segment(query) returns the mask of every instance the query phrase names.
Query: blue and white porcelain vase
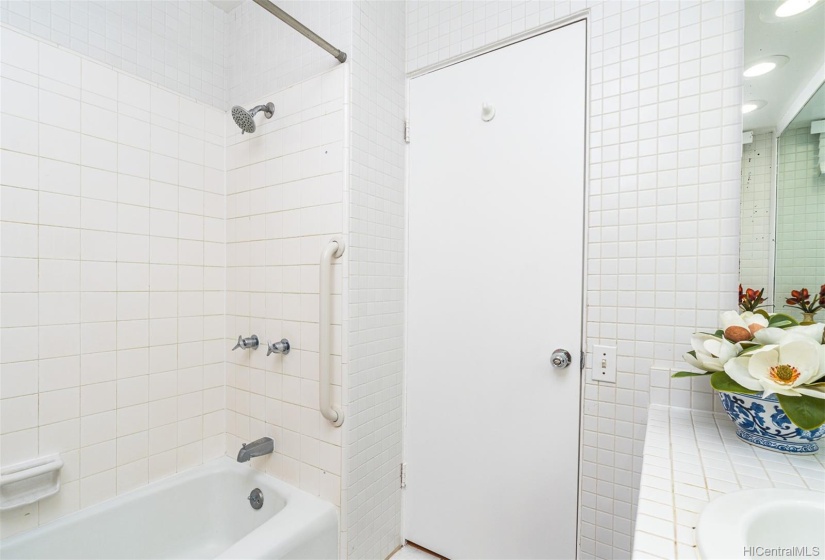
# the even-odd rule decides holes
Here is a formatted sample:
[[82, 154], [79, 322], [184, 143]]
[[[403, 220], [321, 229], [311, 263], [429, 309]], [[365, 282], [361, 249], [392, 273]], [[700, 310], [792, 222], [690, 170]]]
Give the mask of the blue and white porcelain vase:
[[765, 398], [760, 396], [738, 393], [719, 392], [722, 404], [727, 413], [736, 425], [736, 433], [739, 438], [753, 445], [774, 451], [791, 454], [812, 454], [818, 451], [817, 441], [825, 436], [825, 425], [810, 431], [803, 430], [792, 423], [779, 405], [775, 394]]

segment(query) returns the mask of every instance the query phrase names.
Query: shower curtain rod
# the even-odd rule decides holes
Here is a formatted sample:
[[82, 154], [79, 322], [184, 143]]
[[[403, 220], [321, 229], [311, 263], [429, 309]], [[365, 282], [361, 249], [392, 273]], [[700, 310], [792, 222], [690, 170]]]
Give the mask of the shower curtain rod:
[[312, 41], [334, 57], [341, 63], [345, 62], [347, 57], [346, 53], [336, 48], [276, 5], [268, 0], [254, 0], [254, 2]]

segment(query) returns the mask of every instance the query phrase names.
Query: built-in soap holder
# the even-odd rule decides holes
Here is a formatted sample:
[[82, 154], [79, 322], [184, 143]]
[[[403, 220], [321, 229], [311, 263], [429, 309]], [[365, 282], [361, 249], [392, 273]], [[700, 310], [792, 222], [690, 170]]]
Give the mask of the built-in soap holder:
[[12, 509], [33, 503], [57, 493], [60, 488], [60, 470], [63, 466], [63, 462], [59, 455], [55, 454], [0, 468], [0, 511]]

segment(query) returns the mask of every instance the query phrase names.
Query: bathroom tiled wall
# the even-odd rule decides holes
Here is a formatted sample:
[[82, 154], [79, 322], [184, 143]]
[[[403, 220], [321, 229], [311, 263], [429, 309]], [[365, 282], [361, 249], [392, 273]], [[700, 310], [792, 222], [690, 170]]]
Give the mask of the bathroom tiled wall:
[[187, 0], [141, 1], [137, 0], [117, 1], [56, 0], [48, 1], [0, 0], [0, 21], [91, 58], [179, 93], [223, 109], [226, 101], [225, 80], [226, 24], [227, 14], [207, 1]]
[[[339, 268], [341, 297], [335, 302], [344, 306], [336, 329], [335, 354], [343, 354], [343, 362], [335, 373], [336, 383], [341, 383], [346, 421], [341, 429], [333, 429], [323, 420], [320, 429], [321, 460], [314, 456], [319, 437], [315, 423], [318, 413], [305, 407], [317, 393], [317, 281], [314, 277], [321, 246], [314, 240], [301, 243], [301, 288], [296, 287], [293, 267], [284, 264], [283, 288], [284, 312], [291, 291], [302, 290], [300, 305], [314, 305], [289, 321], [274, 321], [257, 311], [232, 312], [234, 295], [229, 294], [228, 336], [246, 324], [252, 330], [282, 330], [306, 337], [302, 365], [309, 359], [314, 366], [308, 373], [275, 357], [261, 362], [255, 354], [249, 363], [232, 363], [243, 358], [231, 354], [227, 378], [241, 400], [233, 405], [231, 388], [229, 426], [238, 418], [242, 426], [229, 429], [239, 436], [248, 425], [277, 434], [286, 446], [285, 456], [262, 468], [318, 494], [341, 507], [341, 557], [385, 557], [400, 543], [401, 509], [398, 471], [401, 460], [401, 380], [403, 253], [403, 154], [402, 138], [404, 106], [404, 4], [399, 2], [282, 2], [278, 5], [350, 56], [345, 66], [251, 2], [246, 2], [228, 14], [229, 53], [227, 67], [229, 106], [247, 100], [266, 101], [264, 93], [284, 90], [297, 92], [302, 79], [307, 96], [318, 83], [310, 77], [345, 74], [349, 100], [340, 121], [352, 129], [343, 138], [344, 176], [339, 181], [342, 225], [326, 233], [345, 232], [350, 244]], [[277, 400], [280, 418], [263, 421], [244, 409], [248, 393], [252, 406], [258, 400], [254, 390], [245, 389], [247, 371], [251, 388], [262, 371], [266, 379], [282, 378], [283, 394], [267, 394], [268, 407]], [[309, 377], [309, 400], [294, 401], [299, 395], [287, 392], [286, 382], [296, 381], [286, 375]], [[260, 218], [252, 215], [246, 237], [263, 242]], [[311, 418], [311, 426], [293, 424], [285, 413], [299, 409]], [[302, 115], [290, 115], [289, 126], [309, 115], [313, 119], [312, 109], [302, 108]], [[232, 454], [242, 438], [230, 436], [227, 453]], [[229, 245], [230, 287], [237, 279], [233, 277], [233, 250]], [[303, 213], [316, 203], [313, 199], [301, 201]], [[246, 304], [245, 288], [240, 289], [241, 304]], [[236, 212], [230, 194], [229, 213]], [[230, 146], [241, 138], [230, 135]], [[230, 218], [229, 236], [234, 235]]]
[[[227, 109], [243, 100], [256, 99], [270, 92], [278, 91], [338, 66], [339, 62], [325, 51], [253, 2], [248, 0], [227, 14], [227, 56], [226, 73], [228, 101]], [[337, 48], [349, 53], [352, 37], [352, 24], [351, 15], [353, 3], [331, 0], [312, 1], [289, 0], [277, 2], [277, 5]]]
[[7, 465], [59, 451], [65, 463], [60, 493], [39, 503], [2, 514], [3, 535], [24, 530], [199, 463], [224, 452], [224, 113], [93, 60], [4, 26], [2, 34], [2, 206], [0, 335], [2, 342], [0, 464]]
[[[741, 86], [743, 31], [743, 1], [489, 2], [409, 1], [407, 15], [407, 69], [408, 73], [584, 9], [590, 9], [589, 224], [587, 254], [587, 349], [594, 344], [615, 344], [618, 348], [618, 384], [584, 383], [580, 548], [582, 558], [626, 558], [630, 555], [652, 366], [678, 367], [693, 330], [715, 327], [720, 310], [735, 308], [738, 279], [739, 186], [741, 151]], [[698, 389], [694, 399], [708, 409], [711, 394]]]
[[741, 180], [741, 202], [740, 279], [744, 288], [764, 289], [771, 310], [774, 303], [772, 273], [770, 269], [770, 251], [772, 230], [771, 203], [772, 181], [774, 170], [774, 137], [772, 132], [754, 133], [752, 143], [743, 145]]
[[[779, 138], [778, 159], [777, 198], [776, 293], [780, 303], [784, 305], [784, 299], [790, 296], [791, 290], [806, 288], [812, 293], [818, 293], [821, 286], [825, 281], [825, 223], [825, 175], [821, 174], [819, 166], [819, 135], [810, 134], [810, 125], [784, 131]], [[801, 319], [801, 311], [782, 306], [782, 311]], [[817, 318], [820, 322], [824, 320], [821, 311]]]
[[[238, 99], [249, 106], [272, 101], [276, 108], [271, 120], [259, 114], [256, 133], [242, 135], [227, 113], [227, 304], [226, 337], [223, 344], [227, 352], [227, 455], [235, 457], [241, 444], [268, 435], [275, 440], [275, 454], [252, 460], [252, 465], [339, 506], [341, 502], [341, 457], [342, 429], [335, 428], [319, 413], [319, 264], [322, 247], [345, 229], [345, 119], [346, 67], [342, 66], [258, 99]], [[333, 265], [333, 403], [341, 403], [342, 329], [344, 262]], [[239, 335], [257, 334], [262, 344], [258, 349], [229, 351]], [[266, 355], [266, 342], [288, 339], [292, 347], [288, 355]]]
[[404, 222], [405, 145], [403, 137], [405, 108], [405, 12], [403, 3], [370, 0], [353, 3], [353, 47], [349, 65], [352, 73], [351, 102], [351, 137], [349, 226], [350, 230], [348, 309], [348, 418], [346, 422], [345, 464], [347, 469], [345, 528], [346, 558], [386, 558], [401, 542], [401, 511], [400, 466], [402, 458], [402, 393], [404, 308]]

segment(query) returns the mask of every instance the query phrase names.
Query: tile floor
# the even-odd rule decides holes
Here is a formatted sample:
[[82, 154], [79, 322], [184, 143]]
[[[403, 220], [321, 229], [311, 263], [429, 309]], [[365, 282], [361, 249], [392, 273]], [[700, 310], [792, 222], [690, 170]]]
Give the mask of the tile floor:
[[405, 545], [394, 554], [391, 557], [392, 560], [431, 560], [439, 558], [413, 546]]

